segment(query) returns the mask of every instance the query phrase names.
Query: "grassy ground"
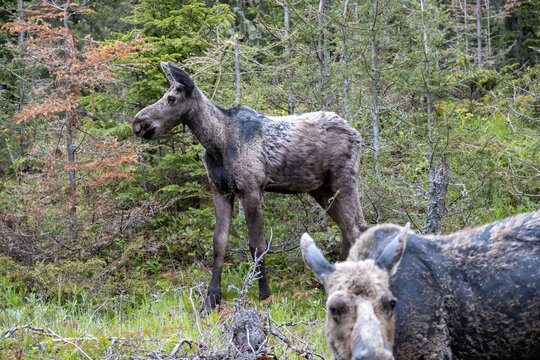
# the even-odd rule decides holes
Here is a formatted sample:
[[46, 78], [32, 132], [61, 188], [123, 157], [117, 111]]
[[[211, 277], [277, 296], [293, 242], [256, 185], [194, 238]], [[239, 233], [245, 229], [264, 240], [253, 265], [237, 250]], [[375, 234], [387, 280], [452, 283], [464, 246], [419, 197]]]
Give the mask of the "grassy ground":
[[205, 289], [202, 280], [206, 278], [207, 272], [191, 268], [183, 269], [166, 278], [154, 279], [153, 286], [156, 290], [139, 297], [135, 302], [122, 294], [97, 304], [89, 293], [84, 293], [71, 300], [51, 299], [46, 300], [34, 293], [28, 293], [21, 284], [5, 282], [0, 283], [0, 359], [162, 359], [174, 353], [173, 358], [193, 358], [197, 355], [211, 355], [230, 351], [230, 326], [240, 308], [255, 308], [262, 317], [270, 352], [280, 359], [331, 358], [324, 337], [324, 320], [325, 316], [324, 293], [314, 288], [305, 290], [284, 279], [271, 279], [275, 296], [262, 303], [256, 301], [256, 286], [250, 287], [244, 302], [239, 300], [238, 294], [242, 289], [246, 273], [239, 270], [250, 268], [245, 262], [224, 272], [224, 284], [232, 284], [235, 288], [224, 285], [224, 300], [219, 310], [203, 316], [198, 312]]

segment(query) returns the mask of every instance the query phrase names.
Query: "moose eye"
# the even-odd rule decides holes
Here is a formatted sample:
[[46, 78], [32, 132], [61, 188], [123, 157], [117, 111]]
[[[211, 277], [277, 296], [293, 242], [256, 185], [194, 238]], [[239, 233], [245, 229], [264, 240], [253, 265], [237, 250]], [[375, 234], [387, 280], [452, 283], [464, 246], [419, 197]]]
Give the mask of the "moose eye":
[[393, 296], [386, 294], [388, 295], [383, 296], [381, 300], [382, 300], [382, 305], [389, 311], [394, 311], [395, 308], [397, 303], [395, 298]]
[[169, 103], [172, 103], [177, 99], [173, 96], [169, 96], [167, 99]]
[[347, 302], [343, 299], [337, 298], [339, 299], [332, 299], [332, 300], [328, 305], [328, 309], [329, 315], [335, 320], [333, 321], [339, 322], [344, 314], [347, 312], [348, 306]]
[[396, 307], [396, 298], [392, 296], [393, 295], [389, 293], [385, 293], [385, 294], [381, 296], [381, 303], [383, 307], [386, 311], [394, 311], [394, 310]]
[[329, 308], [329, 312], [332, 317], [337, 321], [339, 320], [340, 316], [340, 310], [336, 307], [332, 305]]

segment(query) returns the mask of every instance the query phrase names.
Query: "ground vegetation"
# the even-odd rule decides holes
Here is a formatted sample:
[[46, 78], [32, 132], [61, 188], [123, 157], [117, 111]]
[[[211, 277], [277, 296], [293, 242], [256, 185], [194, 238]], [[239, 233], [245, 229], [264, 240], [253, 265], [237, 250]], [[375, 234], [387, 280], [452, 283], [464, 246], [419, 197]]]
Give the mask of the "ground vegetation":
[[[11, 359], [51, 357], [67, 359], [108, 358], [186, 358], [235, 351], [229, 344], [235, 309], [251, 265], [243, 209], [236, 205], [224, 269], [224, 300], [221, 311], [204, 318], [196, 313], [212, 262], [212, 234], [215, 221], [210, 190], [201, 158], [202, 148], [190, 132], [178, 127], [169, 137], [149, 142], [133, 138], [130, 121], [139, 110], [157, 100], [169, 85], [160, 68], [160, 61], [174, 61], [187, 71], [210, 100], [226, 109], [241, 103], [272, 116], [323, 110], [334, 111], [357, 129], [364, 139], [358, 189], [367, 225], [388, 222], [410, 225], [418, 233], [447, 233], [540, 208], [539, 1], [450, 0], [372, 1], [283, 0], [219, 1], [210, 0], [38, 1], [2, 1], [0, 21], [0, 357]], [[323, 337], [324, 302], [320, 284], [305, 270], [298, 248], [301, 233], [310, 232], [327, 258], [337, 260], [341, 248], [338, 226], [308, 196], [263, 194], [266, 240], [272, 239], [266, 259], [273, 296], [268, 303], [258, 304], [255, 289], [246, 290], [242, 309], [256, 308], [267, 327], [265, 352], [280, 358], [331, 358]]]

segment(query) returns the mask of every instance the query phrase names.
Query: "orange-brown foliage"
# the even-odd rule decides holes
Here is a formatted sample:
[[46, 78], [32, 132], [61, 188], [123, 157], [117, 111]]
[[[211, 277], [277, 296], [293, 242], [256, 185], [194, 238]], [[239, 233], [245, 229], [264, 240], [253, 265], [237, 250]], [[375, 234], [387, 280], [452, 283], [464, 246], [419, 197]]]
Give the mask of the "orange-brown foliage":
[[[82, 41], [72, 33], [69, 27], [59, 26], [52, 26], [57, 23], [62, 23], [66, 12], [45, 2], [28, 11], [31, 15], [25, 20], [21, 20], [4, 24], [1, 29], [6, 30], [13, 34], [23, 31], [27, 34], [26, 47], [28, 54], [24, 60], [46, 69], [50, 77], [42, 80], [40, 86], [36, 87], [40, 92], [42, 101], [35, 101], [29, 104], [20, 112], [12, 118], [18, 123], [37, 118], [58, 118], [58, 114], [78, 109], [77, 101], [85, 90], [103, 86], [115, 80], [114, 67], [113, 62], [120, 61], [125, 62], [135, 58], [138, 52], [142, 50], [144, 46], [142, 39], [136, 39], [125, 43], [120, 41], [100, 47], [88, 36]], [[88, 9], [78, 9], [78, 4], [70, 3], [70, 12], [88, 12]]]
[[53, 118], [57, 119], [59, 114], [63, 112], [70, 112], [78, 107], [77, 99], [67, 94], [63, 97], [58, 96], [53, 98], [47, 98], [41, 104], [33, 101], [26, 105], [19, 113], [14, 115], [12, 119], [18, 123], [42, 117], [43, 118]]
[[121, 143], [113, 138], [109, 138], [102, 142], [94, 144], [94, 153], [85, 163], [80, 166], [80, 169], [87, 174], [87, 178], [82, 185], [89, 186], [97, 186], [106, 183], [116, 182], [121, 179], [132, 179], [131, 170], [132, 166], [136, 164], [138, 159], [132, 143]]
[[[49, 129], [64, 130], [68, 125], [73, 132], [74, 161], [68, 160], [67, 149], [60, 141], [47, 138], [34, 144], [28, 151], [28, 162], [32, 164], [31, 170], [20, 170], [18, 177], [24, 180], [14, 184], [6, 184], [6, 190], [21, 200], [9, 210], [0, 209], [0, 217], [7, 219], [0, 226], [0, 238], [4, 237], [15, 255], [32, 259], [63, 256], [75, 249], [98, 247], [113, 240], [128, 226], [121, 214], [124, 210], [121, 203], [110, 189], [124, 179], [132, 179], [132, 172], [138, 158], [134, 145], [129, 141], [120, 142], [112, 138], [95, 138], [90, 135], [77, 136], [77, 123], [84, 120], [84, 112], [80, 105], [80, 98], [88, 91], [109, 84], [115, 80], [115, 61], [123, 62], [124, 66], [143, 48], [143, 42], [139, 38], [127, 43], [118, 42], [100, 47], [89, 37], [80, 40], [64, 24], [64, 17], [68, 14], [59, 7], [43, 3], [31, 8], [27, 19], [5, 24], [2, 29], [14, 34], [24, 30], [27, 39], [25, 44], [26, 56], [20, 60], [46, 71], [46, 75], [39, 79], [35, 79], [27, 89], [29, 93], [25, 98], [34, 99], [11, 119], [18, 123], [40, 118], [48, 120]], [[75, 205], [78, 210], [77, 226], [78, 230], [77, 241], [73, 242], [69, 235], [70, 220], [67, 215]], [[77, 4], [70, 3], [69, 13], [88, 11], [79, 8]], [[75, 177], [77, 187], [68, 185], [68, 172]], [[99, 234], [84, 229], [99, 226]], [[24, 218], [16, 216], [19, 212], [24, 214]]]

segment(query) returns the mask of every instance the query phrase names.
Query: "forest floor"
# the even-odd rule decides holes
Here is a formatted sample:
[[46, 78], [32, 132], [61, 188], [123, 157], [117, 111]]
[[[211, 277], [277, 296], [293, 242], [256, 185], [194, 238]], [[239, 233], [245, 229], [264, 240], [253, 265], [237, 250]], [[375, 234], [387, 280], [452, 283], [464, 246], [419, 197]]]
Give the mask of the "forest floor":
[[[121, 293], [98, 304], [93, 295], [83, 290], [70, 300], [61, 299], [60, 290], [58, 298], [46, 298], [34, 293], [28, 293], [21, 285], [0, 279], [0, 359], [207, 359], [331, 359], [331, 353], [326, 344], [324, 335], [325, 309], [324, 292], [319, 289], [303, 290], [284, 279], [272, 279], [274, 296], [262, 302], [257, 301], [257, 287], [249, 271], [243, 275], [224, 273], [223, 280], [224, 299], [219, 309], [208, 314], [201, 314], [199, 309], [206, 290], [204, 281], [208, 274], [208, 269], [185, 268], [151, 280], [153, 291], [138, 297], [135, 301]], [[252, 269], [246, 262], [237, 268]], [[247, 344], [246, 337], [252, 340]]]

